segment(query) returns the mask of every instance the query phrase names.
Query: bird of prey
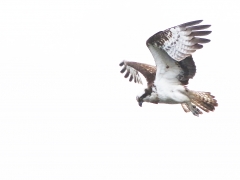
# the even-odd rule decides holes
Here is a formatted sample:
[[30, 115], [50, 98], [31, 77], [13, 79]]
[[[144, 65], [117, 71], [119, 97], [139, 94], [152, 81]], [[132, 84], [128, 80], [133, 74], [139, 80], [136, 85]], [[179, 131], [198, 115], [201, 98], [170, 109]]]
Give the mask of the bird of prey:
[[136, 62], [126, 61], [121, 62], [119, 66], [123, 66], [121, 73], [126, 72], [125, 78], [129, 77], [129, 81], [135, 80], [133, 82], [142, 84], [142, 81], [139, 72], [147, 79], [147, 86], [140, 95], [135, 98], [141, 108], [143, 102], [147, 102], [156, 104], [160, 103], [171, 104], [180, 104], [185, 112], [192, 112], [193, 115], [198, 116], [202, 113], [201, 109], [206, 112], [213, 111], [218, 104], [216, 99], [210, 92], [196, 91], [188, 89], [187, 86], [189, 79], [193, 78], [196, 72], [196, 67], [191, 54], [204, 46], [202, 44], [210, 42], [210, 39], [201, 38], [199, 37], [208, 35], [212, 32], [204, 30], [210, 27], [210, 25], [199, 25], [203, 20], [198, 20], [189, 22], [158, 32], [149, 38], [146, 42], [146, 44], [150, 51], [155, 61], [156, 66]]

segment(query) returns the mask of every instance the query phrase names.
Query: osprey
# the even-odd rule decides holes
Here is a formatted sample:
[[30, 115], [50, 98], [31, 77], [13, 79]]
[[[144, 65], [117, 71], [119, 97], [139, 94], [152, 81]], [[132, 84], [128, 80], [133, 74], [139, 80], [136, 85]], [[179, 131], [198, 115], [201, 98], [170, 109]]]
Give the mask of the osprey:
[[204, 30], [210, 27], [212, 25], [199, 25], [203, 20], [198, 20], [179, 25], [159, 32], [150, 37], [146, 42], [146, 44], [154, 58], [156, 66], [136, 62], [126, 61], [121, 62], [119, 66], [123, 66], [122, 73], [126, 71], [125, 78], [130, 76], [129, 81], [135, 80], [133, 82], [142, 84], [142, 81], [139, 75], [140, 72], [147, 80], [147, 86], [141, 94], [136, 97], [139, 105], [141, 107], [143, 102], [147, 102], [156, 104], [160, 103], [171, 104], [180, 104], [185, 112], [192, 112], [196, 117], [203, 113], [200, 109], [206, 112], [213, 111], [217, 105], [217, 101], [210, 92], [206, 92], [189, 90], [186, 86], [190, 78], [193, 78], [196, 72], [196, 67], [191, 54], [204, 46], [200, 44], [211, 42], [209, 41], [211, 40], [198, 37], [196, 36], [202, 36], [209, 35], [212, 31], [198, 31], [200, 30]]

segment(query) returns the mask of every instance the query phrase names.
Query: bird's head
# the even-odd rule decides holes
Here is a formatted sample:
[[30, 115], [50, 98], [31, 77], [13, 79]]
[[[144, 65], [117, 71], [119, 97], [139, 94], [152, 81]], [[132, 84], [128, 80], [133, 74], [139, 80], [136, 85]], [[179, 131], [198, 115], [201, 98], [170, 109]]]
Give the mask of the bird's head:
[[142, 103], [147, 101], [147, 99], [151, 96], [152, 90], [153, 89], [147, 89], [149, 88], [145, 89], [144, 90], [144, 91], [139, 94], [136, 98], [137, 101], [140, 107], [142, 107]]

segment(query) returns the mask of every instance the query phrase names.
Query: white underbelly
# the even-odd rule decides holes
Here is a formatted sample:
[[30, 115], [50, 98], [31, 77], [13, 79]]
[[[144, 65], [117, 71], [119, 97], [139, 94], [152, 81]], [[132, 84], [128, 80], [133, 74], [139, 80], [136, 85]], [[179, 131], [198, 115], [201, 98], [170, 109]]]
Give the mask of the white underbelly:
[[176, 85], [172, 86], [168, 86], [163, 88], [161, 87], [157, 87], [157, 91], [159, 100], [159, 103], [175, 104], [184, 103], [190, 101], [190, 100], [186, 94], [185, 91], [184, 87], [180, 85]]

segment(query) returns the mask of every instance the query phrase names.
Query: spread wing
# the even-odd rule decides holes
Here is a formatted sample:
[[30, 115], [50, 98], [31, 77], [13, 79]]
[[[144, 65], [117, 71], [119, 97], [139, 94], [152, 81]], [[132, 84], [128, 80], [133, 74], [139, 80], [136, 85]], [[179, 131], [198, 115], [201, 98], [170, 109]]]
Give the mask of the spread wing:
[[[133, 79], [135, 83], [139, 83], [142, 84], [142, 81], [140, 75], [139, 77], [139, 72], [146, 78], [148, 85], [148, 86], [152, 85], [155, 79], [156, 73], [156, 66], [154, 66], [142, 63], [126, 61], [124, 61], [119, 64], [121, 66], [123, 66], [122, 70], [119, 72], [124, 73], [126, 70], [125, 76], [123, 77], [127, 78], [129, 77], [129, 79], [130, 83]], [[130, 77], [128, 76], [130, 75]]]
[[184, 59], [189, 56], [198, 49], [200, 49], [203, 47], [201, 44], [210, 42], [210, 40], [208, 39], [200, 38], [195, 36], [203, 36], [207, 35], [211, 33], [211, 31], [198, 31], [200, 30], [204, 30], [210, 27], [212, 25], [203, 25], [193, 26], [202, 22], [202, 20], [196, 20], [198, 21], [194, 21], [182, 24], [159, 32], [150, 37], [147, 41], [147, 46], [152, 45], [158, 48], [163, 50], [172, 58], [177, 61], [180, 61]]
[[198, 49], [200, 49], [203, 47], [201, 44], [210, 42], [210, 40], [202, 38], [196, 36], [203, 36], [207, 35], [211, 33], [211, 31], [198, 31], [203, 30], [210, 27], [210, 25], [203, 25], [193, 26], [202, 22], [202, 20], [197, 20], [199, 21], [194, 21], [182, 24], [157, 33], [151, 37], [147, 41], [147, 45], [153, 56], [157, 67], [156, 78], [156, 82], [160, 84], [160, 79], [165, 80], [161, 83], [165, 82], [175, 84], [188, 84], [188, 79], [193, 78], [196, 72], [196, 67], [191, 55], [194, 52]]
[[[148, 83], [148, 86], [151, 86], [153, 83], [155, 79], [156, 73], [157, 68], [154, 66], [142, 63], [126, 61], [124, 61], [120, 63], [120, 66], [123, 66], [122, 70], [119, 72], [123, 73], [126, 72], [124, 77], [126, 78], [130, 77], [129, 78], [130, 83], [133, 79], [135, 83], [139, 83], [142, 84], [142, 81], [140, 75], [139, 77], [139, 72], [145, 77]], [[192, 56], [188, 56], [190, 57], [187, 57], [183, 60], [179, 62], [175, 62], [178, 64], [176, 64], [179, 70], [178, 79], [181, 84], [186, 85], [187, 85], [190, 78], [193, 78], [196, 72], [196, 67], [194, 62]]]

